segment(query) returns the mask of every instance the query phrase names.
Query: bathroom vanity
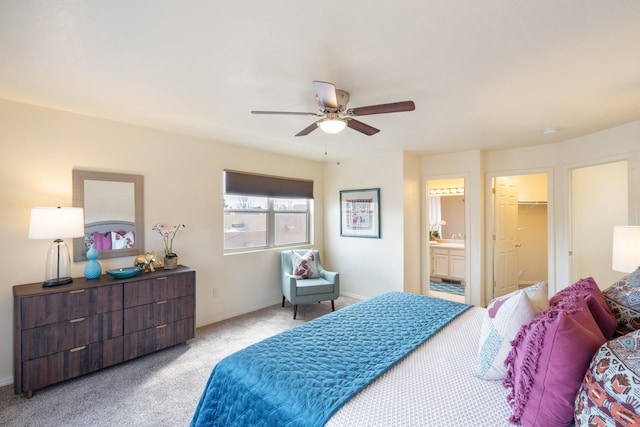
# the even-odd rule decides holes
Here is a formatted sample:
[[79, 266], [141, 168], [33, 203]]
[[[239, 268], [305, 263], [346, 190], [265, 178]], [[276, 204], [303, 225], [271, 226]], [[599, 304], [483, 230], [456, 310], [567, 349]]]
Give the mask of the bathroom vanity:
[[463, 240], [435, 240], [429, 242], [431, 257], [431, 277], [456, 282], [464, 282], [465, 278], [465, 245]]

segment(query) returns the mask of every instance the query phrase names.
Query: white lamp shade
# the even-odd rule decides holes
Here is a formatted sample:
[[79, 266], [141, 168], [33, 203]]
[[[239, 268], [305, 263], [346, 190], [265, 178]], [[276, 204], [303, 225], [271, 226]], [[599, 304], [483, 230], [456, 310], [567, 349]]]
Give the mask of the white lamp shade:
[[29, 239], [58, 239], [79, 237], [84, 235], [84, 214], [82, 208], [54, 207], [38, 207], [32, 209], [29, 230]]
[[640, 226], [614, 226], [613, 235], [612, 266], [612, 270], [628, 273], [635, 271], [640, 265]]
[[318, 126], [325, 132], [331, 134], [335, 134], [341, 132], [346, 126], [345, 120], [339, 119], [326, 119], [319, 122]]

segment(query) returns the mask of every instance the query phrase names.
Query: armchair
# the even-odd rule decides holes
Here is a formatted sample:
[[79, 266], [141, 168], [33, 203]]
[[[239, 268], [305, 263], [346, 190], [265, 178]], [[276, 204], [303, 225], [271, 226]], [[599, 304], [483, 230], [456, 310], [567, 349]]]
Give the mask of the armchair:
[[[320, 277], [306, 279], [298, 278], [293, 275], [293, 269], [292, 250], [281, 251], [281, 276], [283, 300], [282, 301], [282, 308], [285, 304], [285, 299], [294, 305], [294, 309], [293, 318], [296, 319], [298, 304], [304, 304], [331, 300], [332, 311], [335, 311], [334, 301], [339, 295], [339, 273], [325, 270], [322, 266], [319, 255], [318, 250], [312, 250], [315, 257], [317, 269]], [[309, 250], [295, 250], [296, 253], [302, 256]]]

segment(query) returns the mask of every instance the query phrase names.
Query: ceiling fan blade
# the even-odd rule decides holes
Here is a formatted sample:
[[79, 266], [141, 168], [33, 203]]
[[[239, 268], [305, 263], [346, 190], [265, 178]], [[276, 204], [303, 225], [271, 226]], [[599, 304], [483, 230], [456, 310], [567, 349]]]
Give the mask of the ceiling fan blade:
[[348, 127], [369, 136], [373, 135], [379, 132], [380, 130], [354, 119], [348, 119], [347, 124]]
[[318, 122], [315, 122], [313, 123], [301, 131], [296, 134], [295, 136], [305, 136], [307, 135], [313, 131], [318, 127]]
[[250, 114], [254, 114], [275, 115], [309, 115], [320, 116], [320, 114], [309, 112], [294, 112], [272, 111], [263, 111], [255, 110], [250, 112], [252, 113]]
[[404, 101], [400, 102], [361, 107], [350, 109], [348, 110], [348, 114], [358, 116], [377, 114], [398, 112], [411, 111], [415, 110], [415, 105], [413, 101]]
[[321, 106], [325, 109], [334, 110], [338, 110], [338, 105], [335, 87], [333, 84], [325, 82], [319, 81], [312, 81], [319, 101]]

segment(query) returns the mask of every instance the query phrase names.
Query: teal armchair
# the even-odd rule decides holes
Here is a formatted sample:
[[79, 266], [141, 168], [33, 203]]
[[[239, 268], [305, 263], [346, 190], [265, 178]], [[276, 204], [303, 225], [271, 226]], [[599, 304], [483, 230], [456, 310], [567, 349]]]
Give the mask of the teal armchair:
[[[282, 292], [283, 296], [282, 303], [283, 308], [285, 304], [285, 299], [294, 305], [294, 309], [293, 318], [296, 319], [298, 304], [304, 304], [331, 300], [332, 311], [335, 311], [334, 301], [339, 295], [339, 273], [325, 270], [322, 266], [319, 254], [317, 250], [313, 250], [319, 275], [319, 278], [304, 279], [299, 279], [292, 275], [293, 271], [292, 254], [291, 250], [281, 251], [281, 272]], [[309, 250], [295, 250], [298, 254], [303, 255]]]

